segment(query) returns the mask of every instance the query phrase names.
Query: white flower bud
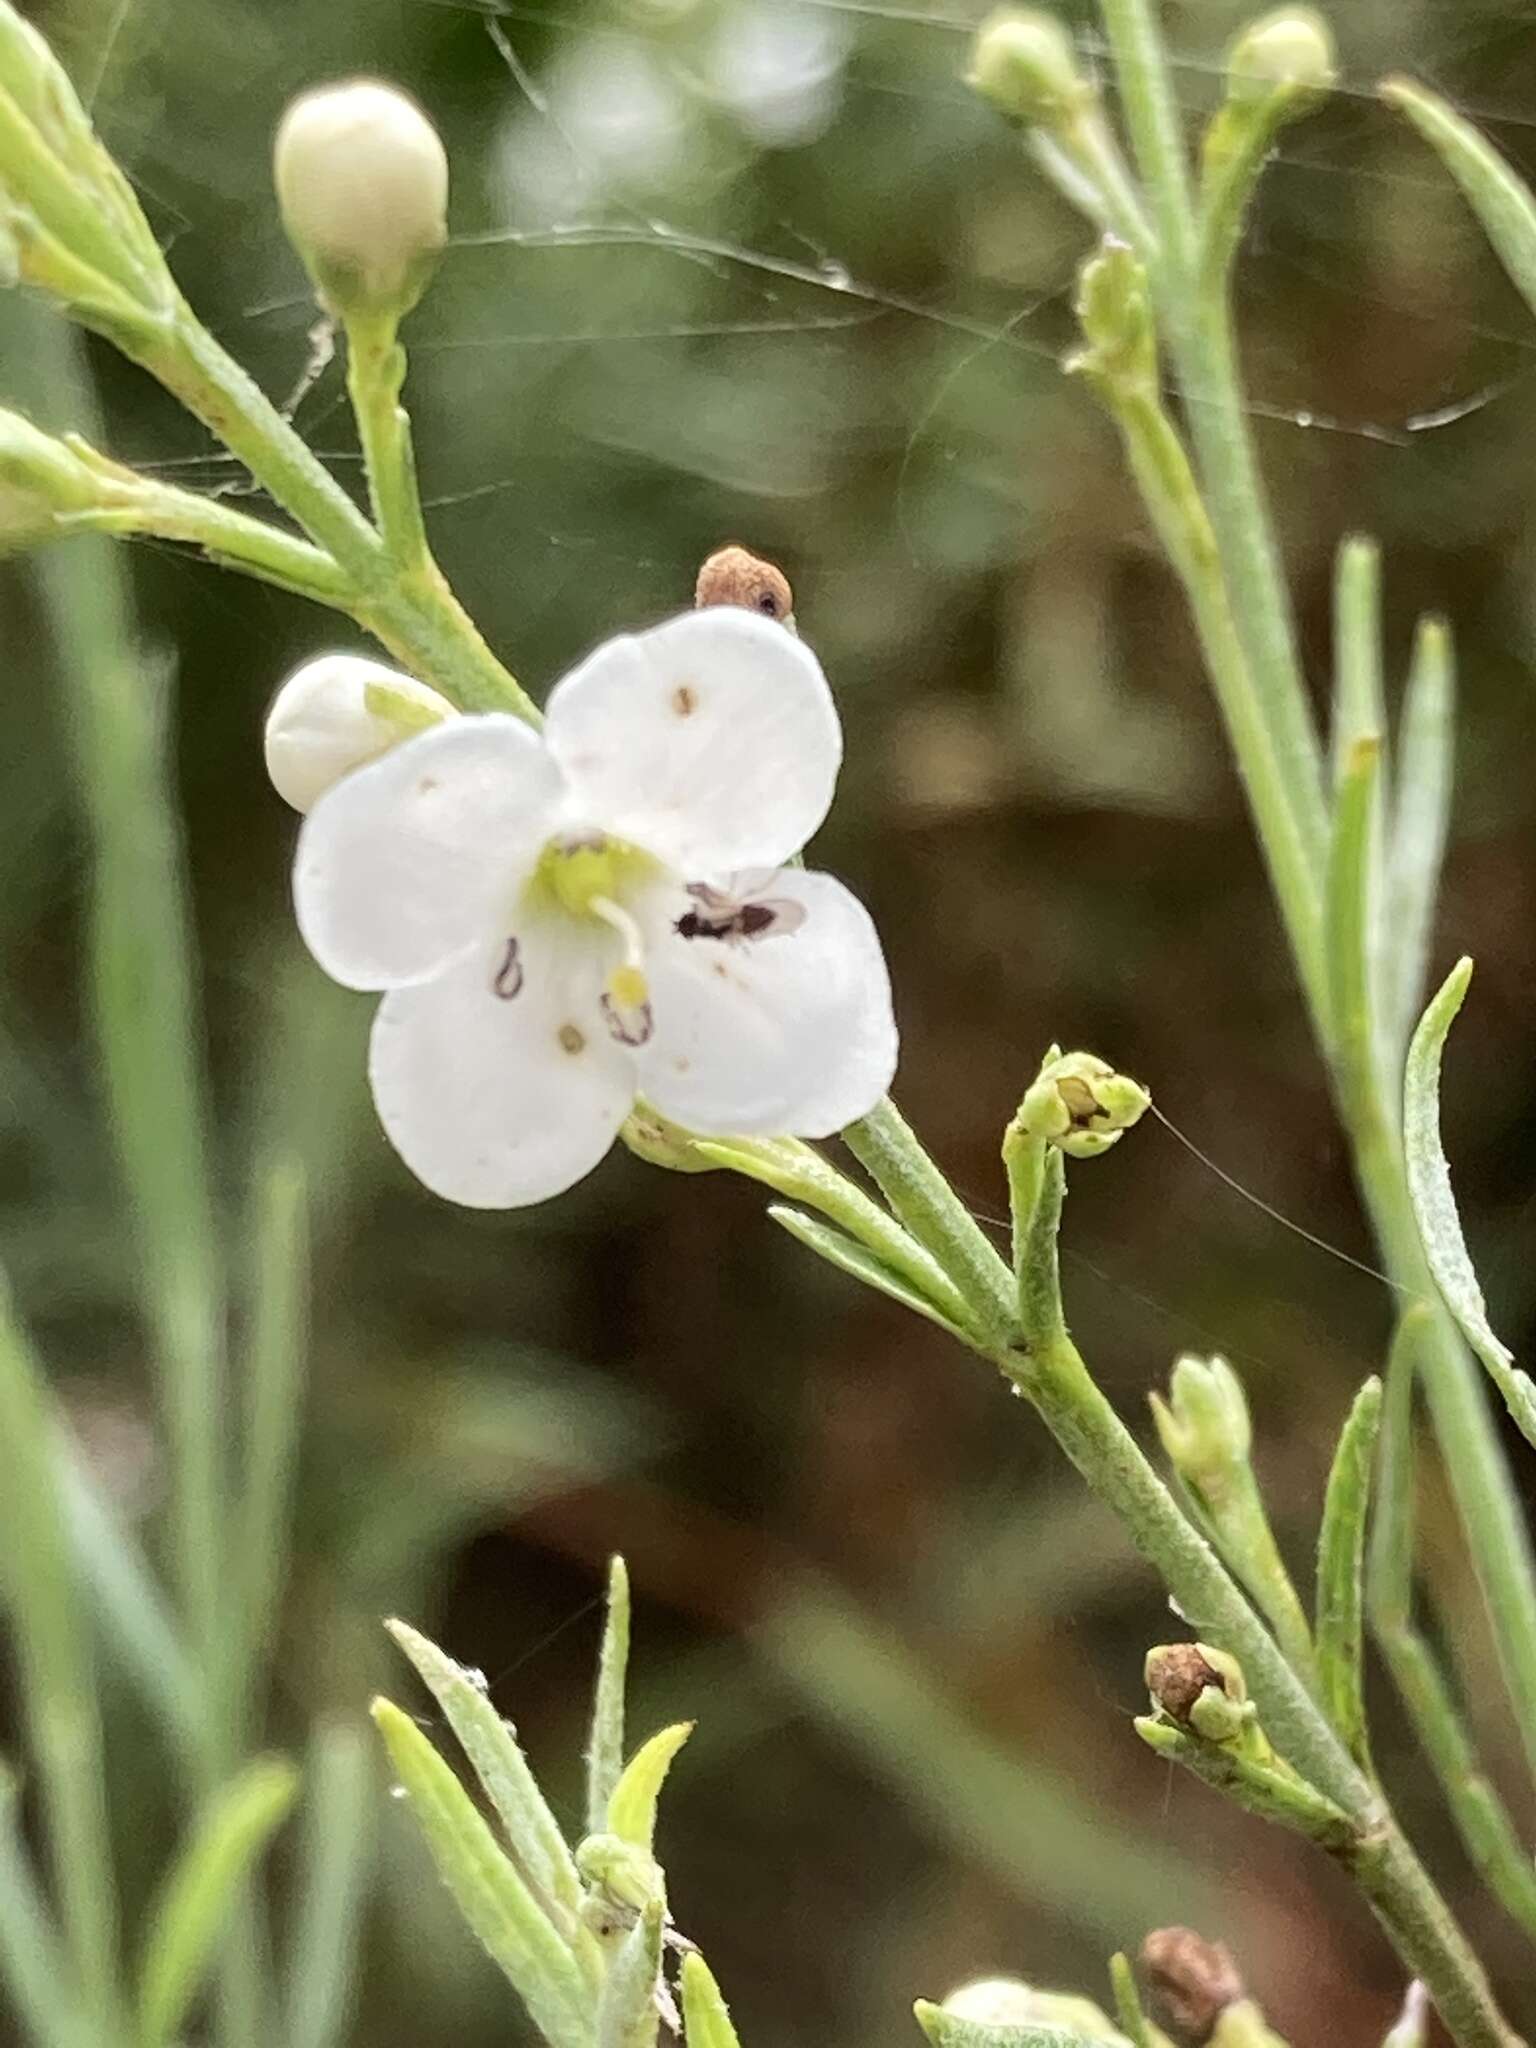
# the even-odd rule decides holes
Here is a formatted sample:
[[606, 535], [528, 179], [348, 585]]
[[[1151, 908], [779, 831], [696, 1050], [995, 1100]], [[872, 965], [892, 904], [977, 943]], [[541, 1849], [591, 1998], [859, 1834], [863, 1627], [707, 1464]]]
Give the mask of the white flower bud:
[[274, 177], [285, 228], [326, 302], [338, 312], [407, 311], [419, 299], [446, 239], [448, 165], [441, 138], [419, 107], [405, 93], [380, 82], [363, 79], [311, 90], [288, 106], [274, 142]]
[[[939, 2011], [942, 2018], [964, 2021], [981, 2028], [1045, 2030], [1054, 2038], [1083, 2044], [1083, 2048], [1131, 2048], [1094, 2001], [1073, 1995], [1044, 1991], [1015, 1978], [997, 1977], [973, 1981], [948, 1995]], [[934, 2042], [946, 2038], [941, 2025], [924, 2026]]]
[[418, 732], [458, 714], [448, 699], [415, 679], [363, 658], [340, 653], [317, 657], [297, 669], [281, 687], [269, 711], [264, 732], [267, 773], [279, 795], [295, 809], [306, 813], [333, 784]]
[[1013, 121], [1054, 128], [1070, 124], [1093, 98], [1093, 89], [1078, 67], [1072, 35], [1054, 16], [1035, 9], [1003, 9], [989, 17], [977, 33], [967, 82]]
[[1230, 94], [1239, 102], [1261, 101], [1278, 89], [1313, 97], [1329, 89], [1336, 80], [1336, 55], [1332, 33], [1326, 20], [1311, 7], [1282, 8], [1253, 22], [1240, 34], [1228, 52], [1227, 67]]

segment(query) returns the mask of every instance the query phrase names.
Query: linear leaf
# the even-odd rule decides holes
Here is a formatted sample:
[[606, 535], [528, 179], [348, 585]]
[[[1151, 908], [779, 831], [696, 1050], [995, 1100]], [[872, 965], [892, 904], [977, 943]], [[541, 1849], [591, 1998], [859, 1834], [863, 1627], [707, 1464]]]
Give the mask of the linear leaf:
[[692, 1732], [693, 1722], [672, 1724], [647, 1740], [628, 1763], [610, 1800], [607, 1821], [608, 1831], [649, 1854], [653, 1849], [659, 1795], [672, 1762]]
[[769, 1205], [768, 1216], [813, 1252], [855, 1279], [938, 1325], [964, 1344], [972, 1342], [964, 1330], [931, 1301], [867, 1249], [820, 1220], [781, 1204]]
[[205, 1803], [163, 1884], [149, 1921], [139, 1978], [138, 2021], [140, 2048], [158, 2048], [176, 2038], [202, 1985], [239, 1896], [241, 1885], [292, 1805], [299, 1779], [294, 1767], [282, 1759], [268, 1758], [253, 1762]]
[[361, 1912], [374, 1842], [373, 1808], [374, 1764], [364, 1729], [348, 1722], [320, 1726], [313, 1740], [308, 1764], [297, 1885], [296, 1927], [289, 1973], [287, 2048], [335, 2048], [346, 2028], [357, 1970]]
[[439, 1874], [472, 1932], [506, 1975], [551, 2048], [591, 2048], [596, 2019], [595, 2002], [575, 1960], [450, 1767], [408, 1715], [386, 1699], [376, 1699], [371, 1710], [398, 1777], [409, 1798]]
[[1342, 779], [1351, 747], [1361, 738], [1381, 737], [1385, 730], [1384, 688], [1382, 679], [1380, 557], [1378, 546], [1365, 536], [1348, 537], [1338, 551], [1334, 584], [1334, 678], [1332, 760], [1335, 783]]
[[600, 1652], [587, 1751], [587, 1832], [594, 1835], [607, 1830], [609, 1803], [622, 1773], [625, 1737], [626, 1690], [630, 1635], [630, 1595], [627, 1568], [622, 1557], [616, 1555], [610, 1560], [604, 1630]]
[[718, 1984], [702, 1955], [694, 1952], [684, 1956], [681, 1974], [684, 2037], [688, 2048], [740, 2048], [739, 2040]]
[[1530, 1443], [1536, 1446], [1536, 1384], [1513, 1363], [1513, 1355], [1490, 1328], [1484, 1299], [1464, 1238], [1440, 1135], [1439, 1086], [1442, 1052], [1449, 1029], [1460, 1009], [1472, 974], [1472, 961], [1463, 957], [1427, 1006], [1410, 1046], [1405, 1075], [1404, 1136], [1409, 1185], [1424, 1250], [1441, 1295], [1469, 1343], [1497, 1385], [1513, 1420]]
[[1363, 1692], [1363, 1566], [1373, 1455], [1382, 1403], [1381, 1381], [1373, 1377], [1363, 1385], [1344, 1424], [1328, 1481], [1318, 1549], [1315, 1630], [1316, 1663], [1323, 1706], [1356, 1760], [1368, 1766], [1368, 1749]]
[[1454, 647], [1445, 621], [1428, 617], [1419, 622], [1407, 683], [1399, 735], [1388, 863], [1388, 927], [1391, 933], [1390, 962], [1394, 986], [1386, 998], [1391, 1007], [1386, 1021], [1399, 1056], [1407, 1044], [1423, 1000], [1440, 874], [1449, 827], [1454, 767], [1455, 711]]
[[1403, 114], [1437, 153], [1479, 218], [1498, 259], [1529, 306], [1536, 312], [1536, 199], [1508, 161], [1467, 121], [1438, 96], [1408, 79], [1393, 77], [1381, 83], [1381, 98]]
[[385, 1626], [437, 1700], [501, 1821], [513, 1853], [529, 1884], [566, 1933], [570, 1933], [581, 1896], [580, 1880], [568, 1846], [507, 1721], [496, 1710], [479, 1684], [424, 1636], [400, 1620], [390, 1620]]
[[19, 1788], [13, 1770], [0, 1763], [0, 1978], [39, 2048], [92, 2048], [93, 2034], [78, 2007], [58, 1929], [39, 1886], [21, 1830]]
[[1329, 1027], [1346, 1088], [1353, 1100], [1374, 1101], [1380, 1096], [1377, 995], [1382, 900], [1380, 800], [1383, 742], [1376, 734], [1353, 738], [1340, 768], [1328, 856], [1324, 912]]

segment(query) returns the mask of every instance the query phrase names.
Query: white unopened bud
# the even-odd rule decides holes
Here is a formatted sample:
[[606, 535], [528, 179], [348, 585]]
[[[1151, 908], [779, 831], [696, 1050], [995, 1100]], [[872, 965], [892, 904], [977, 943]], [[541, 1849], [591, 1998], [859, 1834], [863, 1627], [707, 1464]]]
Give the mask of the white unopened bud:
[[436, 691], [406, 675], [355, 655], [331, 654], [308, 661], [286, 680], [271, 706], [265, 726], [265, 757], [268, 774], [279, 795], [297, 811], [307, 812], [333, 784], [415, 734], [457, 714], [454, 706]]
[[1227, 67], [1230, 94], [1236, 101], [1260, 101], [1278, 89], [1311, 97], [1330, 89], [1336, 78], [1335, 46], [1328, 22], [1312, 7], [1281, 8], [1253, 22], [1240, 34], [1228, 52]]
[[415, 102], [395, 87], [363, 79], [310, 90], [288, 106], [274, 142], [274, 177], [285, 228], [328, 306], [339, 312], [408, 311], [421, 296], [447, 236], [448, 161], [439, 134]]
[[997, 1977], [974, 1981], [950, 1993], [939, 2010], [937, 2023], [926, 2026], [932, 2040], [944, 2041], [943, 2019], [967, 2022], [978, 2028], [1002, 2028], [1046, 2032], [1052, 2039], [1083, 2044], [1083, 2048], [1130, 2048], [1128, 2043], [1094, 2001], [1073, 1995], [1043, 1991], [1015, 1978]]

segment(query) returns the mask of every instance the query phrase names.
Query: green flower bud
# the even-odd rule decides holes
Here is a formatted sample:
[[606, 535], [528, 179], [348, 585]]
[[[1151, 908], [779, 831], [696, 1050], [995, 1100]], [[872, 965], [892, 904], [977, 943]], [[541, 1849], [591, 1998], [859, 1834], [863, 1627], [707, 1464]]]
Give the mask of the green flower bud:
[[1218, 1356], [1205, 1361], [1186, 1354], [1175, 1363], [1170, 1382], [1170, 1398], [1166, 1403], [1155, 1391], [1150, 1398], [1156, 1426], [1168, 1458], [1181, 1477], [1201, 1494], [1218, 1489], [1227, 1475], [1247, 1460], [1251, 1447], [1251, 1424], [1242, 1385], [1228, 1363]]
[[1109, 235], [1079, 270], [1075, 312], [1087, 346], [1067, 359], [1066, 370], [1102, 385], [1137, 385], [1157, 390], [1157, 342], [1145, 268], [1131, 247]]
[[645, 1849], [611, 1833], [588, 1835], [577, 1847], [574, 1854], [578, 1871], [595, 1896], [599, 1909], [610, 1906], [638, 1913], [657, 1900], [665, 1901], [665, 1879], [658, 1863]]
[[1051, 128], [1069, 125], [1095, 96], [1092, 85], [1079, 70], [1071, 34], [1052, 16], [1042, 11], [1005, 9], [993, 14], [977, 31], [967, 83], [1008, 117], [1024, 124]]
[[[938, 2010], [945, 2019], [971, 2023], [978, 2028], [1054, 2027], [1085, 2048], [1129, 2048], [1122, 2035], [1095, 2001], [1079, 1996], [1040, 1990], [1018, 1979], [996, 1977], [968, 1983], [950, 1994]], [[939, 2027], [935, 2031], [941, 2038], [945, 2030]]]
[[286, 232], [313, 279], [323, 304], [341, 315], [405, 314], [424, 292], [447, 236], [448, 164], [440, 136], [420, 108], [406, 94], [378, 81], [360, 79], [307, 92], [289, 106], [278, 128], [274, 146], [274, 178]]
[[1072, 1157], [1091, 1157], [1115, 1144], [1124, 1130], [1136, 1124], [1150, 1103], [1150, 1095], [1142, 1086], [1093, 1055], [1077, 1052], [1050, 1059], [1022, 1100], [1015, 1122], [1026, 1136], [1053, 1142]]
[[5, 105], [6, 144], [0, 178], [0, 236], [7, 282], [23, 281], [79, 316], [116, 333], [141, 332], [147, 323], [157, 326], [175, 303], [174, 287], [158, 244], [128, 181], [99, 140], [69, 78], [43, 37], [4, 0], [0, 0], [0, 99]]
[[1249, 25], [1230, 47], [1226, 61], [1230, 100], [1240, 105], [1262, 102], [1278, 89], [1297, 96], [1299, 103], [1310, 103], [1332, 86], [1336, 78], [1335, 46], [1330, 28], [1323, 16], [1310, 7], [1289, 7], [1267, 14]]

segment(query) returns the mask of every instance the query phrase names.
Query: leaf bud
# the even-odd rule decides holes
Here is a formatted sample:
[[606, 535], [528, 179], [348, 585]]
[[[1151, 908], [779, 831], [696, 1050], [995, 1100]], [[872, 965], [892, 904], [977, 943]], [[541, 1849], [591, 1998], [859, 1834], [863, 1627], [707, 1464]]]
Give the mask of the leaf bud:
[[274, 177], [285, 229], [314, 281], [323, 304], [339, 315], [402, 315], [418, 302], [447, 238], [448, 163], [440, 136], [417, 104], [400, 90], [376, 80], [359, 79], [314, 89], [290, 103], [274, 141]]
[[1324, 17], [1311, 7], [1286, 7], [1260, 17], [1239, 34], [1227, 54], [1228, 92], [1234, 104], [1262, 102], [1279, 90], [1294, 98], [1297, 113], [1332, 86], [1336, 78], [1335, 47], [1331, 31]]
[[1070, 32], [1053, 16], [1041, 10], [1004, 8], [991, 16], [980, 28], [975, 39], [967, 82], [1006, 116], [1025, 125], [1058, 128], [1069, 126], [1095, 97], [1093, 86], [1080, 70]]
[[1205, 1360], [1186, 1354], [1175, 1361], [1167, 1402], [1155, 1392], [1150, 1397], [1156, 1426], [1165, 1451], [1178, 1474], [1202, 1495], [1218, 1490], [1228, 1474], [1247, 1460], [1251, 1447], [1251, 1421], [1241, 1383], [1229, 1364], [1219, 1356]]
[[1014, 1124], [1026, 1135], [1053, 1143], [1070, 1156], [1086, 1159], [1106, 1150], [1143, 1115], [1151, 1100], [1147, 1090], [1094, 1055], [1078, 1052], [1049, 1059], [1022, 1101]]
[[307, 812], [334, 783], [422, 730], [457, 714], [454, 706], [436, 691], [413, 678], [361, 657], [339, 653], [315, 657], [295, 671], [279, 689], [266, 719], [265, 756], [268, 774], [279, 795], [297, 811]]

